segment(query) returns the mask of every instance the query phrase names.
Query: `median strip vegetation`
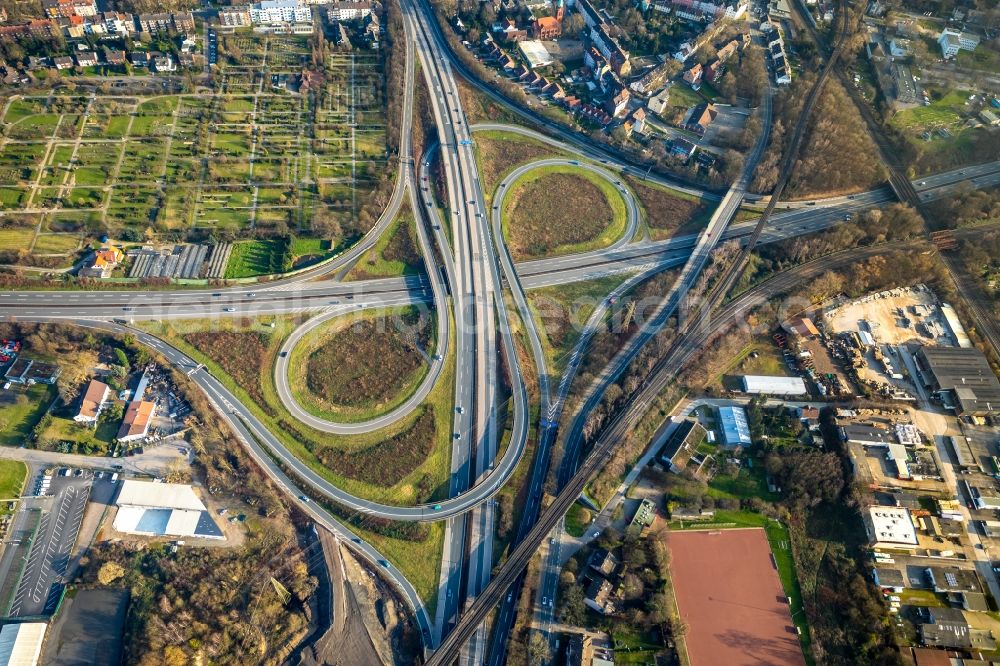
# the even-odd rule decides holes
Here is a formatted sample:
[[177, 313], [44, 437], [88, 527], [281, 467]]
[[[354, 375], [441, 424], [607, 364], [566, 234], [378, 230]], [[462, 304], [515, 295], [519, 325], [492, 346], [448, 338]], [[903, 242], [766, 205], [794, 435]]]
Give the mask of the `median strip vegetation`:
[[590, 172], [567, 166], [549, 166], [534, 170], [524, 175], [511, 185], [503, 210], [503, 226], [505, 239], [515, 260], [561, 255], [597, 249], [610, 245], [624, 234], [627, 215], [624, 201], [611, 183]]

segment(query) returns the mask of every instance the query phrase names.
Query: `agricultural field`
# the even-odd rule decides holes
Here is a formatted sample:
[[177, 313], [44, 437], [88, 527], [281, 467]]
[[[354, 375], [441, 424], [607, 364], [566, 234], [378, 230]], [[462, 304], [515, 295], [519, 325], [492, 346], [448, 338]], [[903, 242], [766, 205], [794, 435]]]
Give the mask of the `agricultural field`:
[[[380, 53], [331, 54], [324, 72], [303, 86], [299, 76], [312, 55], [307, 39], [298, 36], [225, 36], [215, 92], [141, 97], [109, 94], [84, 96], [60, 90], [51, 95], [13, 97], [0, 111], [0, 250], [24, 249], [40, 255], [73, 255], [89, 240], [108, 233], [114, 240], [202, 241], [206, 239], [270, 238], [290, 234], [327, 245], [302, 254], [320, 255], [365, 232], [362, 210], [384, 174], [386, 162], [385, 107]], [[239, 258], [233, 274], [255, 269], [252, 259]]]

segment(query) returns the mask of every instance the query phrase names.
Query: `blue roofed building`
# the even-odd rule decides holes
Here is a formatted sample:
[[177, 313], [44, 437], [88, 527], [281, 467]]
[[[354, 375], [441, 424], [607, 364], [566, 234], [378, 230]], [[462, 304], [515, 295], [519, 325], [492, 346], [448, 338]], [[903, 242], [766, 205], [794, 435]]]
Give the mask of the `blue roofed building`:
[[722, 434], [723, 444], [728, 447], [747, 446], [751, 444], [750, 430], [746, 413], [743, 407], [737, 406], [724, 406], [718, 408], [719, 423]]

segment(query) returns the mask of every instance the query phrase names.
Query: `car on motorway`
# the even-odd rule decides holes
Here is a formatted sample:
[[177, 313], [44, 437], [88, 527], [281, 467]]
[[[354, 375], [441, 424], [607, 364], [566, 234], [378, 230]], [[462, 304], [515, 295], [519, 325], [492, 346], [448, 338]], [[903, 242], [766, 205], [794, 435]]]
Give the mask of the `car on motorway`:
[[124, 312], [125, 311], [132, 311], [135, 309], [132, 307], [127, 306], [122, 308]]
[[543, 607], [548, 605], [548, 598], [546, 597], [542, 597], [542, 601], [541, 604]]
[[233, 307], [227, 307], [223, 309], [227, 312], [235, 312], [235, 308]]
[[279, 356], [283, 358], [286, 357], [287, 357], [288, 353], [287, 351], [281, 351], [279, 354]]
[[454, 439], [456, 440], [460, 440], [462, 436], [460, 432], [455, 432], [454, 435]]
[[310, 503], [311, 500], [306, 496], [305, 495], [301, 495], [297, 498], [304, 503]]
[[248, 297], [252, 298], [257, 296], [257, 293], [255, 292], [250, 292], [248, 295]]
[[390, 565], [388, 561], [383, 559], [381, 560], [379, 560], [379, 562], [383, 567], [388, 568], [390, 567]]
[[464, 414], [465, 412], [465, 410], [463, 406], [458, 406], [456, 409], [457, 413], [460, 414]]
[[441, 504], [437, 504], [432, 507], [434, 511], [439, 511], [442, 509], [442, 505]]

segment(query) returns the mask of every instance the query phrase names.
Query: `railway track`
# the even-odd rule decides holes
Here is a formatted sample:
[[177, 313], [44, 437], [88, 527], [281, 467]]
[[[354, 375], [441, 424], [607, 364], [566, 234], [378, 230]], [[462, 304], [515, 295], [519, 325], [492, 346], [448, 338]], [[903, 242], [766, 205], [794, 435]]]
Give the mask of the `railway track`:
[[[522, 541], [517, 545], [493, 579], [470, 606], [427, 662], [427, 666], [443, 666], [453, 664], [462, 646], [501, 600], [508, 587], [515, 581], [537, 551], [544, 538], [580, 495], [589, 479], [604, 465], [618, 443], [646, 412], [652, 401], [675, 374], [678, 349], [688, 356], [704, 341], [702, 325], [711, 315], [715, 301], [722, 298], [741, 273], [749, 255], [764, 229], [788, 180], [811, 113], [843, 49], [849, 29], [846, 2], [841, 0], [841, 24], [836, 47], [810, 92], [783, 159], [778, 183], [767, 207], [751, 233], [747, 245], [736, 262], [717, 284], [696, 316], [685, 320], [671, 349], [657, 365], [651, 375], [599, 435], [590, 452]], [[782, 285], [789, 279], [786, 274], [803, 272], [792, 270], [765, 283]], [[744, 301], [747, 294], [761, 292], [752, 290], [728, 306]], [[712, 322], [712, 328], [718, 328], [719, 318]], [[795, 283], [803, 278], [795, 275]]]
[[[880, 161], [889, 173], [889, 183], [896, 196], [901, 202], [909, 205], [921, 216], [928, 234], [932, 236], [933, 230], [929, 215], [913, 184], [906, 175], [904, 166], [897, 157], [897, 152], [889, 140], [882, 126], [867, 103], [854, 86], [850, 85], [843, 70], [835, 68], [836, 73], [863, 120], [870, 136], [878, 149]], [[978, 289], [971, 284], [964, 270], [956, 264], [955, 257], [939, 249], [939, 255], [958, 291], [973, 317], [976, 329], [989, 343], [996, 355], [1000, 358], [1000, 324], [995, 316], [983, 306], [983, 299], [975, 294]], [[822, 47], [825, 43], [814, 27], [806, 20], [807, 31], [818, 46]], [[835, 60], [836, 48], [829, 57], [830, 63]]]

